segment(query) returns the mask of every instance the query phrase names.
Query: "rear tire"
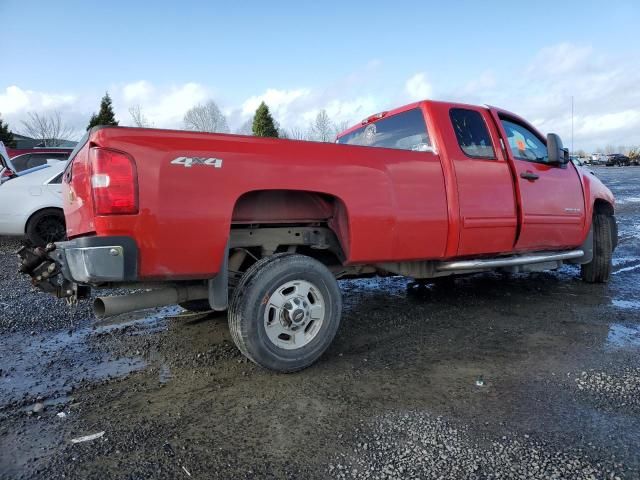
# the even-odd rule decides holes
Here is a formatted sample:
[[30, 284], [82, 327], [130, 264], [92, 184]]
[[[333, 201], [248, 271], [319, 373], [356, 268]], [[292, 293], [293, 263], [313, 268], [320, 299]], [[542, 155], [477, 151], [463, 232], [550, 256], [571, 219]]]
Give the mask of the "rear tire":
[[252, 265], [243, 275], [233, 294], [229, 308], [229, 328], [235, 344], [246, 357], [262, 367], [280, 372], [293, 372], [306, 368], [319, 359], [333, 341], [340, 323], [342, 304], [341, 294], [336, 280], [331, 272], [320, 262], [304, 255], [284, 253], [264, 258]]
[[28, 240], [35, 246], [43, 246], [49, 243], [55, 242], [63, 240], [66, 236], [65, 218], [61, 210], [51, 208], [47, 208], [39, 211], [32, 215], [27, 224], [25, 233]]
[[591, 262], [581, 266], [581, 276], [583, 280], [589, 283], [604, 283], [608, 281], [610, 277], [612, 268], [612, 254], [614, 245], [612, 235], [611, 220], [609, 216], [602, 214], [595, 214], [593, 221], [593, 258]]

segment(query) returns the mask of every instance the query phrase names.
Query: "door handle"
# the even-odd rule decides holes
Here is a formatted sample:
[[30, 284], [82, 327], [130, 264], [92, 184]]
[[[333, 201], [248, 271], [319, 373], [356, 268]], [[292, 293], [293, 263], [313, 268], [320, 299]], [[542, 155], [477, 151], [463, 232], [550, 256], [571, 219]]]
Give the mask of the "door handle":
[[539, 179], [539, 176], [536, 174], [532, 172], [526, 171], [528, 172], [524, 172], [520, 173], [520, 177], [527, 180], [532, 181]]

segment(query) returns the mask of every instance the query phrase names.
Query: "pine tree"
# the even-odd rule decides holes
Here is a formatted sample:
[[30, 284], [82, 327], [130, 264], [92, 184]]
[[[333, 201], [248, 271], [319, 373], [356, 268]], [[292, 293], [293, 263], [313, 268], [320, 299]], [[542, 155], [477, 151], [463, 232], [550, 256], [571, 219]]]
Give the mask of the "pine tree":
[[277, 128], [276, 128], [274, 120], [265, 102], [262, 102], [257, 109], [253, 121], [252, 130], [254, 135], [260, 137], [272, 137], [277, 138], [279, 137]]
[[116, 119], [113, 111], [112, 102], [111, 98], [107, 92], [103, 97], [101, 101], [99, 113], [93, 114], [87, 127], [87, 131], [88, 130], [95, 126], [102, 125], [107, 125], [116, 126], [120, 123]]
[[16, 143], [13, 134], [9, 128], [8, 124], [3, 122], [0, 117], [0, 141], [4, 143], [7, 148], [16, 148]]

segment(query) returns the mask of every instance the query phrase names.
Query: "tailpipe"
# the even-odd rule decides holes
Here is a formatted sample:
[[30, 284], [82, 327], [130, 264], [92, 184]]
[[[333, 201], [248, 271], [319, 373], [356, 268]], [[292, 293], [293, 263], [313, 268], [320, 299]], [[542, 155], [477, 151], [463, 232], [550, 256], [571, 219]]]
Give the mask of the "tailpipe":
[[145, 309], [177, 304], [193, 300], [200, 300], [208, 298], [208, 287], [204, 285], [192, 285], [194, 286], [174, 287], [154, 290], [126, 295], [101, 297], [96, 298], [93, 305], [93, 310], [96, 317], [102, 318]]

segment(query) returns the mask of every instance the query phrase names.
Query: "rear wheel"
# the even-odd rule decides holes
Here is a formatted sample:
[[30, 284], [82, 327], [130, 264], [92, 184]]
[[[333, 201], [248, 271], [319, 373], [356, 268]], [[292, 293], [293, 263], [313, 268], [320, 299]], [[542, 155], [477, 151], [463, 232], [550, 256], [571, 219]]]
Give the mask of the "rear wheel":
[[310, 366], [324, 353], [334, 339], [340, 323], [342, 303], [340, 290], [332, 273], [320, 262], [307, 256], [286, 253], [271, 256], [258, 261], [245, 272], [234, 292], [229, 308], [229, 325], [233, 340], [242, 353], [255, 363], [265, 368], [282, 372], [293, 372]]
[[65, 239], [66, 233], [65, 220], [62, 211], [55, 209], [44, 209], [35, 213], [29, 220], [26, 227], [26, 237], [33, 245], [40, 246]]
[[604, 214], [595, 214], [593, 221], [593, 258], [591, 263], [581, 265], [581, 276], [584, 281], [591, 283], [604, 283], [608, 281], [610, 277], [612, 268], [612, 254], [614, 246], [611, 218]]

